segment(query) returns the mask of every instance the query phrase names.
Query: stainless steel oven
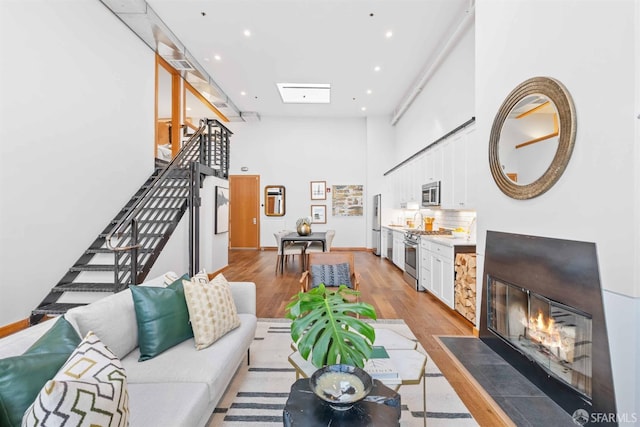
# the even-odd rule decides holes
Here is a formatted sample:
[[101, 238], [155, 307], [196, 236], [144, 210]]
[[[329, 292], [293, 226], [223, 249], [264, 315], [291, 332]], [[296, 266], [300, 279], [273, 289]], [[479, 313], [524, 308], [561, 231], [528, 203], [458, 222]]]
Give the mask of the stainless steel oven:
[[418, 279], [419, 269], [419, 261], [420, 257], [419, 253], [420, 247], [420, 235], [409, 232], [406, 232], [404, 239], [404, 280], [411, 286], [417, 290], [421, 290]]

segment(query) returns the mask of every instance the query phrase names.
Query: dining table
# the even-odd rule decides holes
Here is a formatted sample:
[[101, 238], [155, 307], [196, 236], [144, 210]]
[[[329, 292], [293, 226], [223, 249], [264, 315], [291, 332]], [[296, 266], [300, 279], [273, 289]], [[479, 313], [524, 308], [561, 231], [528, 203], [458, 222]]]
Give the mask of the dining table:
[[[326, 249], [326, 232], [313, 232], [307, 235], [301, 235], [296, 232], [292, 232], [288, 234], [281, 237], [281, 244], [280, 253], [284, 253], [284, 248], [287, 242], [311, 242], [318, 241], [322, 243], [322, 247], [324, 252]], [[284, 266], [284, 257], [280, 257], [280, 271], [283, 272]], [[304, 259], [304, 253], [303, 256]]]

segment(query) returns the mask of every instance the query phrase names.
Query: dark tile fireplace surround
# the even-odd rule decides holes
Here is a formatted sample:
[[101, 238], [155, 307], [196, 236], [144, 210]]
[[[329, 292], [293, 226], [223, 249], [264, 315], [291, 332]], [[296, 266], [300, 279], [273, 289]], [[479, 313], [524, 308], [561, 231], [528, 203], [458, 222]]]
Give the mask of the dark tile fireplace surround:
[[[487, 231], [483, 284], [483, 300], [480, 321], [480, 339], [572, 416], [581, 408], [588, 413], [616, 414], [616, 409], [608, 341], [595, 243], [555, 239]], [[598, 423], [597, 425], [617, 425], [617, 423]], [[591, 425], [589, 419], [584, 419], [584, 425]]]

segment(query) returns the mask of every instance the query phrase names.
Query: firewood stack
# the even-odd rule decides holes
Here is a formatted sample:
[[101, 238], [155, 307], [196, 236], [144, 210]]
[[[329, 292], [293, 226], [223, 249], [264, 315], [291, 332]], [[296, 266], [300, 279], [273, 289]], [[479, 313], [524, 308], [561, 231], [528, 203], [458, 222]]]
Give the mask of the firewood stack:
[[476, 254], [458, 253], [455, 259], [455, 309], [475, 325], [476, 319]]

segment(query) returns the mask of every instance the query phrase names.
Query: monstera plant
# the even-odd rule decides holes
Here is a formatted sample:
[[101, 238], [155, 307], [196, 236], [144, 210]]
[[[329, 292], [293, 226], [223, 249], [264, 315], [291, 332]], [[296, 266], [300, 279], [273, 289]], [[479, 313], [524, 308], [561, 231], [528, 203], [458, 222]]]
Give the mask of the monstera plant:
[[372, 326], [359, 318], [364, 317], [376, 320], [377, 316], [373, 306], [363, 302], [350, 302], [346, 297], [359, 295], [359, 292], [342, 285], [335, 291], [328, 291], [322, 283], [319, 286], [308, 291], [295, 294], [286, 307], [287, 317], [292, 320], [291, 331], [291, 336], [303, 358], [310, 361], [315, 367], [320, 368], [326, 365], [338, 364], [346, 364], [361, 367], [370, 356], [375, 338], [375, 332]]

